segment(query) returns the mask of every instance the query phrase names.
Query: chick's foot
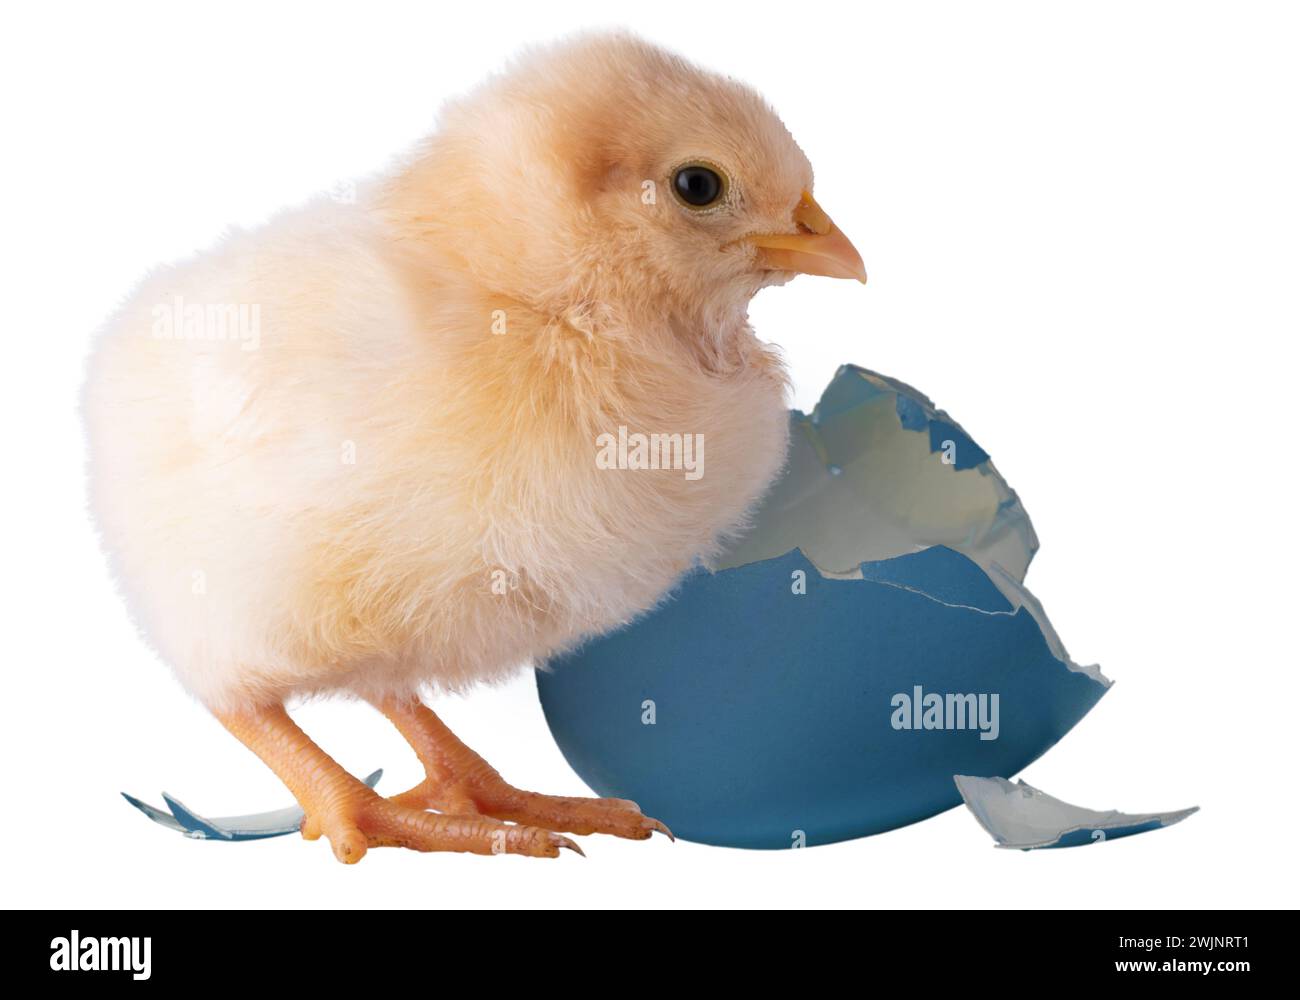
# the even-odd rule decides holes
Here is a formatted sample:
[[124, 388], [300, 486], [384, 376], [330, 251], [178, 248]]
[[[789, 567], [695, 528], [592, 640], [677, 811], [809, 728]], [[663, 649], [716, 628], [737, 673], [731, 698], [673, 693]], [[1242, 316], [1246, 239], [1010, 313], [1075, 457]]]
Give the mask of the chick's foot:
[[395, 804], [462, 816], [476, 814], [550, 830], [579, 834], [604, 833], [628, 839], [644, 840], [659, 832], [674, 840], [669, 828], [659, 820], [644, 816], [637, 804], [625, 799], [551, 796], [522, 790], [506, 782], [484, 759], [460, 741], [431, 710], [418, 701], [388, 701], [376, 703], [413, 748], [426, 769], [426, 778], [417, 786], [389, 800]]
[[573, 841], [549, 830], [527, 825], [511, 825], [483, 815], [432, 814], [419, 807], [383, 798], [336, 763], [291, 720], [281, 705], [241, 712], [217, 714], [220, 721], [272, 768], [295, 796], [305, 813], [301, 832], [310, 841], [326, 835], [337, 859], [345, 863], [356, 863], [370, 847], [398, 846], [420, 851], [453, 851], [480, 854], [518, 854], [535, 857], [558, 857], [561, 848], [583, 853]]

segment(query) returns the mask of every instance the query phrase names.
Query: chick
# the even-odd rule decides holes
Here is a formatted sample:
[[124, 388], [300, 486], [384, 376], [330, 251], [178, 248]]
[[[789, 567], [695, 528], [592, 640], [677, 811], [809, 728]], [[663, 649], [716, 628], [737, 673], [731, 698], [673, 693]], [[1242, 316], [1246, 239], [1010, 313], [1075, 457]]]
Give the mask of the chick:
[[[787, 443], [786, 378], [778, 355], [754, 337], [745, 312], [753, 294], [800, 272], [866, 280], [860, 256], [813, 199], [811, 165], [773, 111], [752, 90], [622, 34], [586, 36], [532, 53], [445, 110], [437, 132], [387, 174], [356, 187], [355, 198], [319, 198], [146, 279], [96, 340], [85, 395], [93, 509], [117, 579], [142, 630], [185, 687], [282, 779], [305, 811], [304, 836], [327, 836], [339, 861], [356, 862], [372, 845], [551, 857], [577, 844], [560, 834], [601, 832], [641, 840], [667, 828], [625, 800], [550, 797], [515, 789], [446, 728], [419, 696], [500, 679], [647, 610], [693, 562], [710, 558], [780, 469]], [[387, 800], [341, 768], [288, 717], [285, 703], [327, 693], [366, 699], [394, 723], [425, 765], [424, 782]], [[612, 469], [597, 461], [598, 438], [626, 434], [701, 436], [702, 476], [671, 467]]]

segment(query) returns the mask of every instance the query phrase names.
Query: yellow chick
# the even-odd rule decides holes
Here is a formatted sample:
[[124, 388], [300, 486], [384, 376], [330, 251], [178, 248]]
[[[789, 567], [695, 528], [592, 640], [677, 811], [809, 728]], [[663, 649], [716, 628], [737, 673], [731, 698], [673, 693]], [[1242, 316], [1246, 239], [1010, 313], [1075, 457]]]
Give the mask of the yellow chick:
[[[95, 342], [83, 404], [90, 445], [92, 505], [116, 576], [141, 629], [186, 688], [283, 780], [303, 808], [305, 837], [327, 836], [339, 861], [356, 862], [372, 845], [550, 857], [578, 846], [561, 832], [643, 838], [668, 829], [625, 800], [551, 797], [516, 789], [456, 738], [418, 696], [501, 678], [646, 611], [694, 561], [710, 558], [779, 471], [787, 445], [786, 377], [777, 354], [754, 337], [746, 316], [751, 296], [800, 272], [866, 280], [860, 256], [813, 199], [811, 165], [773, 111], [750, 89], [625, 34], [586, 36], [532, 53], [445, 110], [438, 130], [395, 169], [341, 197], [319, 198], [146, 279]], [[368, 700], [395, 724], [422, 760], [427, 779], [407, 793], [384, 799], [338, 765], [288, 717], [285, 702], [331, 692]], [[644, 447], [609, 449], [611, 440], [663, 446], [648, 458]]]

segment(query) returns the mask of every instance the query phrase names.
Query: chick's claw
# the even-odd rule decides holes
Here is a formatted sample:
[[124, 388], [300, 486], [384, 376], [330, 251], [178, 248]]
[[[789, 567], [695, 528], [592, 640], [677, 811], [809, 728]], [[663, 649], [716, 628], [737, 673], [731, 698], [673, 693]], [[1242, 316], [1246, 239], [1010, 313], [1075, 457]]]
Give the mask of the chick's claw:
[[646, 840], [658, 831], [675, 841], [671, 830], [659, 820], [644, 815], [636, 803], [627, 800], [553, 796], [520, 790], [503, 783], [503, 788], [479, 795], [482, 801], [476, 799], [480, 811], [493, 817], [581, 835], [603, 833], [628, 839]]

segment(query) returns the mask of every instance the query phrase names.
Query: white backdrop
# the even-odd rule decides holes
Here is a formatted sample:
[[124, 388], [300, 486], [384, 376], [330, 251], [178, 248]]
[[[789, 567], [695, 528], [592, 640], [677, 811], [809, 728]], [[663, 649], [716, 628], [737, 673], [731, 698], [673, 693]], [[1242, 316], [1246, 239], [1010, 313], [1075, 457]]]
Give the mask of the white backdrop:
[[[806, 905], [1063, 907], [1296, 905], [1295, 731], [1300, 694], [1295, 648], [1295, 451], [1288, 407], [1300, 323], [1296, 8], [1272, 3], [638, 3], [492, 3], [488, 4], [54, 5], [7, 15], [1, 50], [5, 377], [3, 819], [7, 845], [0, 886], [5, 905], [78, 906]], [[198, 844], [152, 826], [116, 796], [123, 789], [156, 801], [160, 788], [216, 815], [288, 804], [276, 779], [182, 691], [138, 640], [111, 587], [84, 512], [77, 398], [88, 337], [149, 266], [205, 247], [230, 223], [248, 225], [337, 181], [379, 168], [429, 127], [441, 99], [473, 84], [521, 45], [583, 27], [625, 25], [759, 87], [777, 107], [817, 168], [817, 196], [864, 253], [870, 286], [805, 278], [761, 294], [751, 312], [758, 331], [787, 350], [801, 407], [810, 407], [840, 362], [852, 361], [915, 384], [966, 426], [1020, 494], [1044, 544], [1028, 579], [1077, 660], [1099, 663], [1117, 685], [1084, 721], [1023, 776], [1056, 796], [1091, 807], [1143, 812], [1201, 804], [1202, 812], [1175, 828], [1087, 850], [999, 852], [963, 809], [883, 836], [813, 850], [764, 853], [586, 837], [587, 857], [547, 861], [374, 851], [355, 869], [335, 864], [325, 843]], [[517, 785], [563, 793], [584, 792], [547, 734], [529, 674], [510, 686], [439, 704], [450, 725]], [[323, 703], [298, 713], [310, 733], [352, 770], [387, 767], [390, 791], [416, 779], [419, 767], [394, 732], [366, 706]]]

